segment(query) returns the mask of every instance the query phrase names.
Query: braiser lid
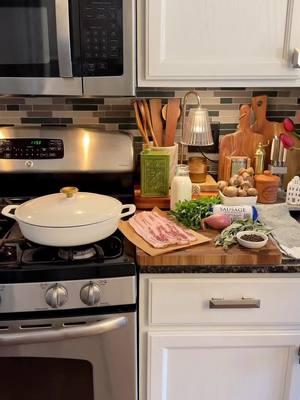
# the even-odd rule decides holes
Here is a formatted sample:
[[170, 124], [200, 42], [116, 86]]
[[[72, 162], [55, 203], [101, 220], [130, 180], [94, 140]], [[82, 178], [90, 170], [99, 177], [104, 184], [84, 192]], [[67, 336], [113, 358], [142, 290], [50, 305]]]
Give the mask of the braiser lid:
[[19, 206], [15, 212], [16, 218], [24, 222], [32, 225], [48, 227], [71, 227], [87, 225], [98, 223], [116, 217], [120, 216], [122, 209], [122, 203], [112, 197], [98, 194], [83, 192], [79, 192], [77, 188], [73, 187], [62, 188], [60, 193], [53, 194], [36, 198], [26, 202]]

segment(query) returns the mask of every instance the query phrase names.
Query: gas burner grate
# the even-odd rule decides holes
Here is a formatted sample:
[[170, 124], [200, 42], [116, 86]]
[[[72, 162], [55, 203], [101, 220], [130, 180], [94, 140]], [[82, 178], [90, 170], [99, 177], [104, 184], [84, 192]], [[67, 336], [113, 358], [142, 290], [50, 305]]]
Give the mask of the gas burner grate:
[[116, 236], [111, 236], [111, 237], [90, 245], [84, 246], [79, 246], [71, 248], [65, 248], [42, 246], [29, 242], [26, 242], [25, 248], [23, 248], [21, 259], [21, 264], [26, 265], [48, 265], [92, 263], [96, 262], [98, 263], [102, 263], [106, 260], [114, 259], [120, 257], [123, 253], [123, 244], [121, 239]]

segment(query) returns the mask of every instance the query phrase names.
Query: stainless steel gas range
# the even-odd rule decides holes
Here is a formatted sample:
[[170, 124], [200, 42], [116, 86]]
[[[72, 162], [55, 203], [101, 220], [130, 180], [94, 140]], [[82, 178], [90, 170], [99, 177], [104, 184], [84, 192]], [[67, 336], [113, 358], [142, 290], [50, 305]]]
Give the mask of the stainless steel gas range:
[[[17, 225], [2, 217], [0, 221], [1, 236], [0, 259], [0, 399], [19, 400], [78, 400], [135, 400], [137, 395], [136, 267], [133, 259], [124, 252], [122, 235], [118, 232], [100, 242], [72, 248], [61, 248], [41, 246], [26, 240], [21, 234]], [[84, 190], [117, 196], [122, 201], [131, 201], [133, 193], [133, 161], [132, 140], [128, 135], [119, 133], [105, 133], [87, 129], [8, 129], [0, 129], [0, 173], [1, 205], [23, 201], [28, 198], [56, 191], [62, 186], [75, 184]]]

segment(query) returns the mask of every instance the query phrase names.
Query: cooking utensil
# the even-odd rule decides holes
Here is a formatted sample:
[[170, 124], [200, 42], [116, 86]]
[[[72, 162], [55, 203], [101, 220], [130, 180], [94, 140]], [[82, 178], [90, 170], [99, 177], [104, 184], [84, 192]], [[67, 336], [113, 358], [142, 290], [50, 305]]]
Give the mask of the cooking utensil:
[[150, 99], [149, 101], [151, 117], [153, 129], [159, 146], [163, 146], [163, 131], [162, 114], [161, 116], [162, 108], [162, 103], [161, 99]]
[[[161, 109], [161, 115], [162, 117], [166, 122], [167, 118], [168, 104], [165, 104]], [[181, 114], [181, 108], [179, 108], [178, 113], [178, 119], [180, 118]]]
[[144, 131], [144, 128], [141, 120], [140, 111], [137, 103], [136, 100], [133, 104], [135, 113], [135, 116], [138, 128], [147, 146], [148, 145], [149, 147], [150, 143], [148, 137], [147, 132]]
[[226, 180], [228, 173], [226, 173], [226, 164], [229, 159], [230, 162], [230, 157], [234, 156], [238, 157], [242, 156], [250, 159], [253, 166], [256, 150], [260, 142], [263, 143], [266, 141], [263, 135], [254, 132], [250, 127], [250, 114], [251, 110], [249, 105], [242, 105], [240, 109], [240, 122], [237, 131], [231, 134], [226, 134], [220, 143], [218, 176], [219, 180]]
[[147, 136], [148, 138], [147, 126], [147, 122], [145, 109], [143, 104], [142, 100], [138, 100], [137, 103], [140, 113], [141, 117], [141, 121], [143, 126], [143, 129]]
[[282, 142], [280, 141], [279, 151], [278, 160], [278, 166], [282, 166], [283, 162], [284, 147], [283, 146]]
[[275, 135], [273, 138], [271, 146], [270, 157], [270, 164], [274, 166], [277, 166], [278, 164], [278, 159], [280, 143], [278, 136]]
[[150, 113], [149, 107], [147, 102], [144, 98], [142, 101], [142, 105], [143, 103], [146, 119], [146, 121], [150, 131], [154, 144], [154, 146], [158, 147], [159, 146], [155, 133], [153, 129]]
[[180, 110], [180, 99], [178, 98], [173, 98], [168, 100], [168, 104], [166, 116], [166, 130], [165, 135], [164, 146], [173, 146], [175, 141], [176, 130], [177, 126], [177, 122], [180, 116], [181, 111]]
[[[79, 192], [77, 188], [71, 187], [66, 187], [61, 189], [60, 193], [53, 194], [36, 198], [19, 205], [11, 205], [7, 206], [2, 210], [2, 214], [17, 221], [21, 231], [25, 238], [35, 243], [50, 246], [66, 247], [83, 245], [99, 241], [109, 236], [117, 230], [118, 225], [120, 218], [133, 214], [136, 208], [133, 204], [122, 205], [120, 201], [112, 197], [93, 193]], [[14, 210], [14, 214], [10, 213]], [[126, 209], [130, 210], [123, 212]]]

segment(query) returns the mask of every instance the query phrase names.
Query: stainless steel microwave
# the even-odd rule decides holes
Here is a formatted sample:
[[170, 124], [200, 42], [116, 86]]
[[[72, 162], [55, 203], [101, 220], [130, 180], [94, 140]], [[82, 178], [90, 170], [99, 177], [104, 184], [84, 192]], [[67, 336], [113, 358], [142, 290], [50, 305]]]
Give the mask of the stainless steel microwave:
[[135, 79], [136, 11], [135, 0], [0, 0], [0, 94], [59, 95], [135, 95]]

